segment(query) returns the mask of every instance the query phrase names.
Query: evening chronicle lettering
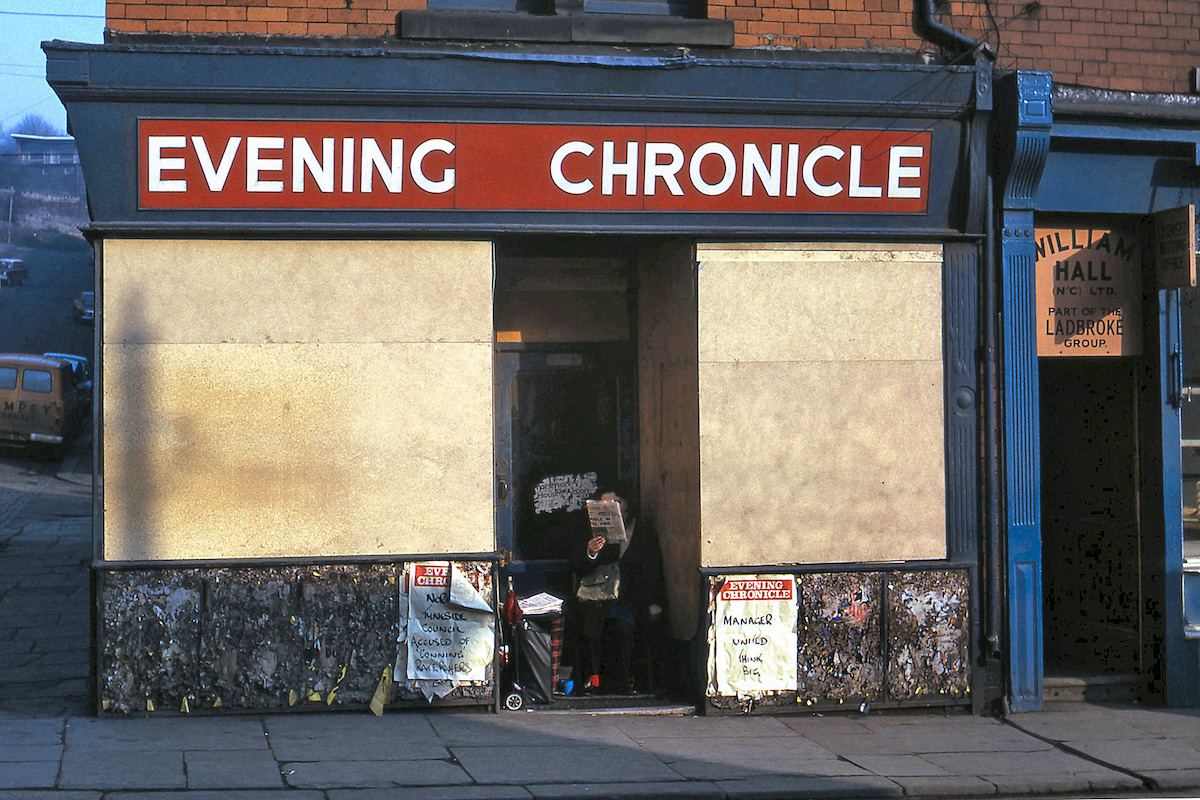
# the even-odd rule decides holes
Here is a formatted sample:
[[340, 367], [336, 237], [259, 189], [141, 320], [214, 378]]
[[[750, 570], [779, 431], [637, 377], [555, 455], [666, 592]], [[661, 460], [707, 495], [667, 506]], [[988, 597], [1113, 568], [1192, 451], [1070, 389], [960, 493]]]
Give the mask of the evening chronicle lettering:
[[145, 208], [457, 210], [593, 210], [894, 213], [923, 213], [927, 207], [932, 138], [928, 132], [843, 129], [723, 128], [278, 120], [139, 120], [139, 204]]

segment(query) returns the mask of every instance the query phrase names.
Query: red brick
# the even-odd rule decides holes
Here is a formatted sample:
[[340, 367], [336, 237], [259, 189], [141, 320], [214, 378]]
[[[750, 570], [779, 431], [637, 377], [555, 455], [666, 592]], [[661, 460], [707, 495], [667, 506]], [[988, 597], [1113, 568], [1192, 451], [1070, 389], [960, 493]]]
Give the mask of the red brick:
[[324, 23], [314, 22], [308, 24], [308, 29], [309, 35], [320, 36], [345, 36], [347, 32], [347, 25], [339, 23]]
[[294, 22], [311, 23], [317, 22], [324, 23], [327, 19], [327, 11], [323, 9], [293, 8], [288, 10], [288, 21]]
[[762, 19], [766, 21], [785, 22], [796, 22], [799, 18], [798, 13], [795, 9], [789, 8], [771, 8], [769, 9], [763, 9], [762, 15]]
[[303, 23], [283, 22], [266, 22], [267, 33], [273, 35], [304, 35], [307, 31], [307, 25]]
[[[366, 22], [352, 24], [348, 26], [348, 36], [359, 37], [380, 38], [390, 36], [393, 32], [394, 28], [389, 24], [385, 24], [367, 23]], [[364, 9], [368, 17], [375, 11], [372, 9]]]
[[218, 34], [227, 33], [228, 27], [226, 21], [216, 20], [190, 20], [188, 23], [188, 31], [192, 33], [213, 33]]
[[1114, 77], [1109, 79], [1109, 88], [1125, 91], [1136, 91], [1142, 88], [1142, 83], [1140, 79], [1121, 77]]
[[328, 20], [331, 22], [337, 22], [349, 24], [359, 23], [365, 20], [365, 10], [345, 9], [330, 9], [328, 12]]
[[285, 21], [287, 18], [287, 9], [279, 8], [263, 7], [265, 8], [253, 8], [247, 9], [247, 21]]
[[235, 21], [233, 20], [245, 21], [247, 12], [244, 7], [211, 7], [206, 10], [206, 19], [212, 20]]
[[822, 24], [820, 27], [820, 32], [823, 37], [851, 37], [854, 33], [854, 28], [851, 26], [838, 24]]
[[119, 19], [113, 19], [106, 22], [106, 30], [123, 33], [127, 32], [132, 33], [146, 32], [145, 20]]

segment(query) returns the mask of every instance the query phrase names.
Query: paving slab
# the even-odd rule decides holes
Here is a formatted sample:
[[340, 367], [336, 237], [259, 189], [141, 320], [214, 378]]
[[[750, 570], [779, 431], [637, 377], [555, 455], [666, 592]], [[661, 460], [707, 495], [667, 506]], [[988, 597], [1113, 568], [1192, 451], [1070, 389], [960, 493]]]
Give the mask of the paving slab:
[[63, 750], [63, 745], [3, 744], [0, 748], [0, 762], [23, 761], [53, 761], [57, 763], [61, 758]]
[[425, 761], [448, 758], [449, 754], [445, 746], [427, 733], [423, 736], [396, 736], [385, 733], [374, 735], [342, 735], [332, 733], [311, 738], [291, 738], [276, 736], [270, 737], [270, 751], [279, 762], [380, 761]]
[[262, 717], [262, 724], [270, 737], [276, 737], [300, 739], [345, 736], [407, 738], [428, 736], [431, 731], [428, 714], [407, 712], [391, 713], [378, 717], [364, 710], [352, 712], [317, 712], [286, 714], [270, 714]]
[[1200, 787], [1200, 768], [1183, 768], [1181, 769], [1159, 770], [1149, 770], [1138, 773], [1143, 777], [1151, 781], [1155, 788], [1164, 789], [1180, 789]]
[[61, 744], [63, 739], [64, 722], [60, 719], [33, 719], [7, 714], [0, 714], [0, 748], [15, 744], [36, 745]]
[[162, 750], [72, 750], [68, 748], [62, 760], [62, 773], [58, 783], [58, 788], [115, 790], [128, 789], [184, 789], [186, 784], [182, 751], [166, 749]]
[[526, 788], [514, 786], [467, 786], [403, 788], [330, 790], [327, 794], [329, 800], [529, 800], [533, 796]]
[[1011, 721], [1013, 725], [1022, 730], [1057, 741], [1097, 740], [1121, 740], [1151, 738], [1155, 735], [1114, 716], [1090, 711], [1080, 710], [1063, 712], [1043, 712], [1023, 714]]
[[723, 763], [737, 764], [756, 760], [837, 761], [836, 754], [804, 737], [789, 732], [790, 735], [770, 738], [734, 738], [680, 739], [676, 738], [648, 739], [637, 742], [643, 750], [653, 753], [664, 760], [701, 759], [718, 759]]
[[149, 791], [134, 791], [112, 792], [104, 794], [104, 800], [325, 800], [322, 792], [309, 790], [255, 791], [248, 791], [244, 789], [235, 790], [189, 791], [185, 793]]
[[876, 775], [892, 777], [919, 777], [948, 776], [953, 774], [916, 755], [856, 755], [845, 757], [850, 761]]
[[325, 762], [297, 762], [284, 764], [281, 768], [284, 780], [288, 786], [296, 788], [317, 789], [384, 788], [396, 786], [451, 786], [471, 783], [471, 779], [458, 765], [445, 761], [329, 761]]
[[874, 733], [875, 729], [865, 724], [868, 718], [864, 716], [853, 717], [848, 716], [802, 715], [781, 717], [778, 720], [784, 725], [802, 734], [806, 735], [812, 732], [827, 735], [860, 735]]
[[595, 744], [587, 747], [551, 745], [537, 748], [502, 746], [485, 747], [459, 746], [451, 748], [458, 762], [476, 783], [487, 784], [528, 785], [542, 783], [668, 782], [680, 779], [680, 775], [652, 755], [634, 748], [615, 747], [607, 744]]
[[848, 778], [761, 776], [742, 780], [716, 782], [717, 788], [731, 800], [778, 800], [782, 798], [855, 798], [898, 797], [903, 795], [903, 788], [894, 781], [875, 776]]
[[484, 714], [478, 713], [428, 714], [428, 722], [441, 740], [450, 745], [475, 745], [541, 747], [583, 742], [627, 746], [632, 742], [623, 724], [628, 720], [614, 721], [613, 717], [599, 716], [550, 715], [532, 712], [523, 714]]
[[743, 738], [765, 738], [777, 736], [791, 736], [795, 733], [782, 718], [766, 716], [716, 716], [712, 717], [698, 716], [679, 717], [671, 716], [619, 717], [611, 724], [633, 739], [670, 738], [718, 738], [722, 739]]
[[981, 775], [980, 778], [995, 785], [1000, 794], [1046, 794], [1089, 791], [1092, 787], [1088, 777], [1077, 774], [1026, 772], [1028, 773], [993, 775]]
[[68, 750], [126, 750], [130, 749], [197, 750], [236, 750], [267, 749], [267, 740], [260, 720], [253, 717], [186, 717], [114, 717], [100, 718], [78, 718], [70, 720], [65, 731]]
[[897, 735], [883, 735], [872, 732], [856, 734], [845, 733], [825, 734], [819, 731], [811, 730], [804, 733], [805, 738], [823, 747], [831, 752], [847, 757], [855, 755], [904, 755], [913, 753], [911, 738]]
[[1200, 738], [1200, 709], [1151, 709], [1132, 707], [1106, 709], [1111, 716], [1154, 735], [1170, 738]]
[[727, 780], [776, 775], [785, 776], [821, 777], [868, 776], [873, 773], [851, 762], [837, 759], [805, 760], [795, 760], [787, 758], [765, 757], [734, 760], [715, 753], [709, 760], [685, 759], [667, 762], [671, 768], [685, 778], [701, 780]]
[[648, 800], [674, 797], [686, 800], [724, 800], [725, 794], [712, 783], [697, 781], [685, 782], [653, 783], [570, 784], [535, 785], [528, 788], [532, 796], [541, 800]]
[[1075, 773], [1079, 777], [1085, 777], [1090, 781], [1092, 791], [1114, 791], [1137, 790], [1145, 787], [1145, 781], [1141, 778], [1097, 766], [1093, 771]]
[[1154, 738], [1123, 741], [1072, 741], [1065, 744], [1102, 762], [1134, 772], [1150, 770], [1166, 770], [1200, 763], [1200, 750], [1183, 741], [1168, 739]]
[[101, 800], [102, 794], [97, 791], [71, 791], [49, 790], [0, 790], [0, 800]]
[[996, 752], [943, 753], [926, 754], [922, 756], [925, 760], [954, 774], [970, 776], [1001, 775], [1018, 775], [1030, 773], [1046, 774], [1050, 773], [1069, 774], [1096, 769], [1094, 764], [1082, 758], [1055, 750], [1028, 753]]
[[236, 751], [189, 751], [184, 754], [188, 789], [226, 789], [283, 788], [284, 784], [278, 764], [267, 750]]
[[14, 789], [55, 788], [60, 765], [56, 762], [41, 761], [24, 762], [0, 762], [0, 789]]
[[959, 797], [989, 795], [995, 795], [997, 790], [994, 784], [975, 776], [916, 776], [912, 777], [895, 777], [894, 781], [902, 787], [906, 795], [915, 796]]

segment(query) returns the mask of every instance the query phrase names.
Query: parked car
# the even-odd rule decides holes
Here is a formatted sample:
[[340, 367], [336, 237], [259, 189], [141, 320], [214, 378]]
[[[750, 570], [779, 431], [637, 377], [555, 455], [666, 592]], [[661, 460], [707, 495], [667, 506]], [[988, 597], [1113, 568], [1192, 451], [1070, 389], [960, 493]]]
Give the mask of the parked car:
[[86, 417], [91, 408], [93, 395], [93, 381], [90, 362], [88, 358], [78, 355], [50, 352], [42, 354], [48, 358], [56, 358], [67, 362], [71, 365], [75, 380], [76, 392], [82, 416]]
[[74, 300], [73, 311], [73, 318], [78, 322], [94, 322], [95, 316], [95, 293], [90, 291], [84, 291]]
[[84, 415], [79, 404], [74, 365], [69, 360], [29, 354], [0, 354], [0, 444], [14, 445], [45, 450], [55, 457], [61, 457], [80, 431]]
[[0, 285], [15, 286], [22, 284], [28, 276], [28, 270], [23, 260], [18, 258], [0, 258]]

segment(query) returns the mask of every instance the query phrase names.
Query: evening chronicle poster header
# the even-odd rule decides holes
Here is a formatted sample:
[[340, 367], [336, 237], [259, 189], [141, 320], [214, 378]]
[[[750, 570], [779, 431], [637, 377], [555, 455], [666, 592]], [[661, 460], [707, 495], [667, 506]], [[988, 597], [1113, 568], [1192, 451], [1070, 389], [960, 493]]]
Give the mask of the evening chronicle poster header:
[[729, 212], [923, 214], [928, 204], [931, 134], [927, 131], [556, 125], [525, 124], [246, 120], [146, 120], [139, 120], [139, 206], [145, 209], [222, 209]]

